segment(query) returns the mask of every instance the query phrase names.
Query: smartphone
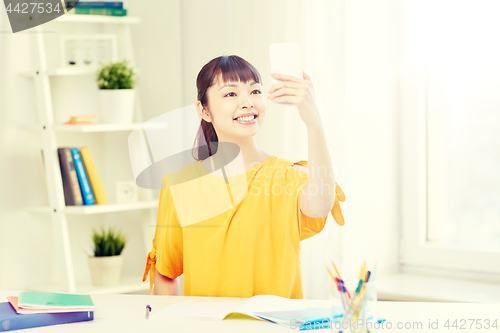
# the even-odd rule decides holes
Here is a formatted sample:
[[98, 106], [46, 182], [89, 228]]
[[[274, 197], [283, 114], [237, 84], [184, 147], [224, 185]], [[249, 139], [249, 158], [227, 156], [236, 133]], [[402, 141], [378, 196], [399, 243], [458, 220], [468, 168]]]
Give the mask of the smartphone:
[[[270, 52], [271, 73], [276, 73], [294, 76], [298, 78], [303, 79], [302, 65], [301, 48], [299, 43], [272, 43], [269, 48]], [[280, 82], [273, 78], [273, 84]]]

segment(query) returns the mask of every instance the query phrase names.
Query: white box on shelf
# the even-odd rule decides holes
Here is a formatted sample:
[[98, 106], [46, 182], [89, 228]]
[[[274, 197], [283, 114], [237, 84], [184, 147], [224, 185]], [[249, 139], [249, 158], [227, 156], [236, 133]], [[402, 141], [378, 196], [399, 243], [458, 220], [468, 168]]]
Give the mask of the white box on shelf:
[[117, 44], [117, 36], [113, 34], [77, 34], [73, 35], [62, 35], [59, 40], [60, 44], [59, 48], [60, 52], [60, 69], [66, 69], [70, 68], [75, 69], [80, 69], [97, 70], [102, 62], [103, 63], [116, 62], [118, 57]]

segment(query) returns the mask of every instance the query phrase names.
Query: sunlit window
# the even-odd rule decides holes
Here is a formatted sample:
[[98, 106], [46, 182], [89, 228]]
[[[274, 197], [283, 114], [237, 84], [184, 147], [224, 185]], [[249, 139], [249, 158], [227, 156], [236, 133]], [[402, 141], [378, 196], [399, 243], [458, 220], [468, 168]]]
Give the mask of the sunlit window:
[[451, 1], [430, 1], [425, 41], [427, 53], [426, 57], [427, 135], [428, 214], [427, 239], [431, 243], [500, 252], [500, 20], [500, 1], [457, 2]]

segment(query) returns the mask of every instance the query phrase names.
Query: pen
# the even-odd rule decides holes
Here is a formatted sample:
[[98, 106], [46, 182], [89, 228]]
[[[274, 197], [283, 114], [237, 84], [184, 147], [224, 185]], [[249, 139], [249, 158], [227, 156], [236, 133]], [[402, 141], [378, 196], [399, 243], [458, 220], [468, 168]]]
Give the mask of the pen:
[[347, 311], [347, 304], [346, 304], [342, 289], [342, 287], [339, 279], [337, 278], [335, 278], [335, 282], [336, 282], [339, 293], [340, 299], [341, 299], [344, 310], [345, 311]]
[[149, 314], [151, 311], [152, 310], [150, 305], [146, 305], [146, 316], [145, 314], [146, 319], [149, 319]]

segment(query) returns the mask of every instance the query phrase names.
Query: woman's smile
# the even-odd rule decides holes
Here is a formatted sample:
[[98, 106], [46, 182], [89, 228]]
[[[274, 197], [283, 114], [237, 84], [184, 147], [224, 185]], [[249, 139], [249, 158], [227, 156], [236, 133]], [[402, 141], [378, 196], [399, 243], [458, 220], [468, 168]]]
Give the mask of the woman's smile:
[[242, 125], [249, 125], [254, 124], [257, 122], [255, 120], [258, 116], [259, 115], [254, 112], [250, 112], [252, 113], [245, 113], [240, 115], [236, 118], [232, 119], [236, 122]]

